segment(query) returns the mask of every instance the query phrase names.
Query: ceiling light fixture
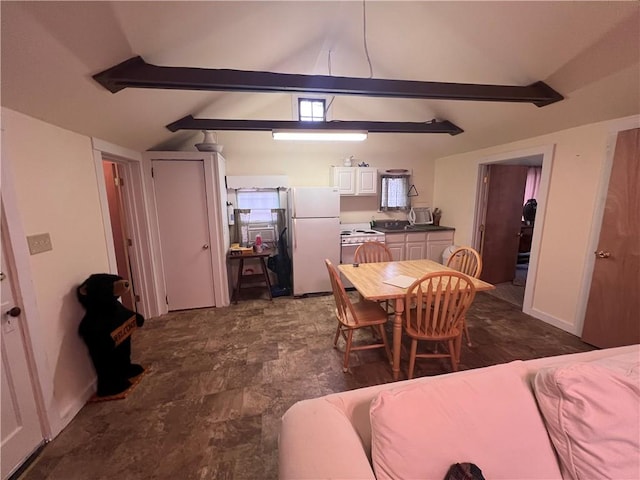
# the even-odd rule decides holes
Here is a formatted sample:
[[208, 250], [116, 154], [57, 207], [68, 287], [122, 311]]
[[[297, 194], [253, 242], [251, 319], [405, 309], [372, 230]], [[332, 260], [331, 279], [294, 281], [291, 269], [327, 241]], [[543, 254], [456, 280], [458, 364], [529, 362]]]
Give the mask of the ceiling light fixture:
[[274, 140], [286, 140], [309, 141], [363, 141], [368, 138], [368, 131], [331, 130], [313, 130], [309, 129], [305, 130], [283, 130], [273, 129], [272, 134]]

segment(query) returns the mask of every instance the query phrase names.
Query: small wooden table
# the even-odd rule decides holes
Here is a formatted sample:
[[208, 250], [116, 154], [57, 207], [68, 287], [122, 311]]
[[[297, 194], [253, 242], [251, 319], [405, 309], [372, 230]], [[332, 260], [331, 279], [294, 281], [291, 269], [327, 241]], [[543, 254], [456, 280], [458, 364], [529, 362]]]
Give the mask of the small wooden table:
[[[232, 297], [232, 303], [237, 304], [242, 286], [243, 282], [259, 278], [260, 281], [264, 281], [264, 286], [268, 292], [269, 300], [272, 300], [271, 285], [267, 267], [266, 258], [270, 256], [274, 251], [266, 249], [259, 253], [253, 252], [249, 254], [241, 255], [233, 255], [228, 252], [227, 257], [230, 262], [234, 260], [239, 260], [238, 269], [238, 276], [235, 288]], [[245, 275], [243, 272], [244, 270], [244, 259], [254, 259], [259, 258], [261, 263], [262, 273], [249, 274]]]
[[[383, 282], [399, 275], [404, 275], [418, 279], [426, 274], [441, 271], [456, 271], [434, 261], [425, 259], [419, 260], [399, 261], [361, 264], [357, 267], [351, 264], [342, 264], [337, 267], [364, 298], [373, 301], [395, 300], [395, 313], [393, 331], [393, 379], [398, 381], [400, 369], [400, 358], [402, 327], [402, 314], [404, 310], [404, 298], [406, 294], [406, 288], [397, 287]], [[478, 292], [495, 289], [493, 285], [478, 279], [469, 277]]]

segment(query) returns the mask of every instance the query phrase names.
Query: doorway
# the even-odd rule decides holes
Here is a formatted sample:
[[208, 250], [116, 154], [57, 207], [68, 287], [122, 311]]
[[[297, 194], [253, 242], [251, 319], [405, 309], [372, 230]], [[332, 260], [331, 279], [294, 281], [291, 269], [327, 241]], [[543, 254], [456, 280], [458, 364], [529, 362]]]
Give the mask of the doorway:
[[[128, 150], [97, 139], [92, 138], [94, 163], [101, 205], [109, 263], [109, 272], [118, 274], [124, 278], [128, 278], [132, 287], [132, 297], [122, 299], [124, 305], [148, 318], [158, 315], [161, 311], [157, 291], [155, 287], [156, 269], [153, 260], [149, 227], [149, 219], [146, 207], [142, 158], [140, 153]], [[119, 185], [115, 186], [116, 177]]]
[[[539, 149], [523, 151], [518, 153], [506, 154], [487, 159], [479, 166], [478, 187], [473, 244], [483, 258], [483, 279], [496, 285], [496, 289], [489, 293], [517, 306], [527, 313], [531, 311], [533, 291], [532, 287], [535, 276], [540, 233], [544, 219], [544, 211], [552, 158], [553, 146]], [[527, 173], [530, 167], [539, 168], [537, 203], [537, 222], [527, 222], [523, 220], [523, 210]]]
[[125, 209], [125, 198], [122, 190], [128, 186], [128, 179], [126, 173], [126, 165], [122, 165], [110, 160], [103, 160], [103, 168], [111, 226], [117, 269], [117, 274], [128, 281], [131, 287], [121, 298], [123, 305], [129, 309], [137, 312], [137, 302], [140, 298], [136, 290], [136, 283], [133, 278], [129, 250], [133, 243], [128, 231]]

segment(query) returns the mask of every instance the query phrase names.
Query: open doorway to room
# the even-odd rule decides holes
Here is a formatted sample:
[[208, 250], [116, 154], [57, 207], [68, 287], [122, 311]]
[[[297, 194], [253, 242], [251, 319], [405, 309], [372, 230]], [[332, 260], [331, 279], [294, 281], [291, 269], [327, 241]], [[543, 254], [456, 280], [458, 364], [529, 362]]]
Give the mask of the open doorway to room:
[[107, 196], [112, 235], [117, 268], [117, 274], [128, 281], [132, 288], [120, 298], [123, 305], [129, 309], [138, 312], [136, 304], [141, 299], [136, 290], [136, 283], [133, 277], [129, 249], [133, 244], [128, 228], [125, 207], [125, 197], [124, 193], [126, 164], [120, 164], [103, 158], [103, 168], [106, 192]]
[[158, 315], [161, 308], [151, 246], [152, 242], [148, 214], [146, 208], [145, 178], [143, 174], [142, 157], [140, 153], [120, 147], [98, 139], [93, 138], [93, 154], [103, 220], [109, 265], [109, 272], [116, 273], [130, 280], [132, 287], [132, 296], [121, 300], [126, 306], [148, 318]]
[[541, 189], [542, 169], [545, 154], [539, 153], [491, 161], [480, 165], [479, 184], [474, 245], [481, 255], [483, 260], [482, 279], [497, 286], [490, 293], [525, 310], [525, 296], [534, 246], [533, 238], [536, 227], [535, 218], [539, 197], [546, 194], [546, 184]]

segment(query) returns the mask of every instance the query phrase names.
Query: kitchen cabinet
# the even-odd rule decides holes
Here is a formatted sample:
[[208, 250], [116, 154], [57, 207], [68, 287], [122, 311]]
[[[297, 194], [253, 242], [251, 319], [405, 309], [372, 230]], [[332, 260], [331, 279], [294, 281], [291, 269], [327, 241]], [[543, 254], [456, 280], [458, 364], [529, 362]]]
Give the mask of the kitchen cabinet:
[[392, 256], [395, 261], [405, 260], [405, 235], [407, 234], [401, 233], [395, 233], [391, 234], [387, 233], [385, 236], [385, 243], [391, 252]]
[[442, 256], [445, 249], [453, 244], [454, 236], [454, 230], [450, 230], [446, 231], [427, 232], [426, 253], [426, 258], [432, 260], [442, 263]]
[[377, 195], [377, 190], [378, 177], [376, 168], [366, 167], [332, 167], [332, 179], [333, 185], [339, 188], [340, 195]]
[[388, 233], [385, 236], [385, 242], [392, 254], [394, 260], [406, 260], [429, 259], [442, 263], [442, 254], [447, 247], [453, 244], [454, 234], [454, 230], [441, 230], [428, 232]]
[[427, 258], [426, 255], [427, 248], [426, 243], [426, 233], [422, 232], [415, 232], [413, 233], [407, 233], [405, 240], [405, 260], [417, 260]]

